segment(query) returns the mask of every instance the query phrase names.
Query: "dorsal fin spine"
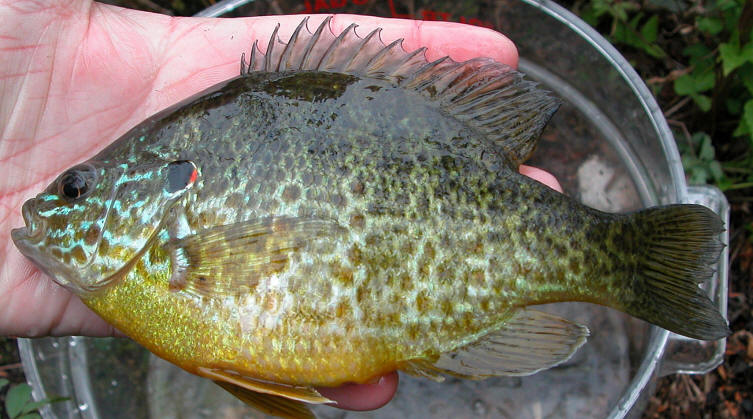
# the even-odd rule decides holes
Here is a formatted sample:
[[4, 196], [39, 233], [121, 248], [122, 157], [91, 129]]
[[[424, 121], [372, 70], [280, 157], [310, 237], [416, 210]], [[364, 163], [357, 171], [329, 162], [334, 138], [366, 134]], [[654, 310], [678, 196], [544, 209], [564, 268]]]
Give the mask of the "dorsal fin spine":
[[414, 66], [419, 64], [424, 59], [426, 48], [422, 47], [406, 55], [405, 59], [395, 65], [395, 70], [392, 72], [395, 82], [402, 85], [409, 76], [410, 78], [411, 70]]
[[[288, 63], [292, 53], [293, 49], [296, 47], [299, 34], [306, 24], [297, 26], [290, 39], [284, 49], [281, 56], [279, 66], [278, 64], [279, 71], [284, 71], [289, 68]], [[307, 18], [303, 20], [306, 21]]]
[[[266, 52], [264, 55], [265, 61], [264, 70], [269, 71], [276, 71], [277, 67], [273, 69], [271, 64], [272, 58], [274, 54], [274, 46], [278, 39], [277, 35], [280, 25], [278, 22], [270, 38]], [[305, 25], [305, 19], [304, 22]]]
[[357, 25], [355, 23], [351, 23], [342, 33], [338, 35], [325, 52], [320, 62], [319, 66], [317, 66], [317, 70], [327, 70], [330, 68], [328, 64], [333, 55], [335, 50], [342, 44], [344, 39], [350, 32], [354, 30]]
[[[492, 79], [485, 82], [476, 82], [473, 89], [465, 89], [451, 100], [455, 106], [461, 106], [472, 102], [489, 94], [487, 88], [492, 85], [500, 84], [499, 80]], [[498, 95], [504, 95], [504, 87], [494, 92]]]
[[524, 80], [523, 76], [510, 67], [487, 58], [476, 58], [460, 63], [446, 57], [430, 62], [426, 60], [424, 47], [409, 53], [402, 48], [402, 40], [396, 40], [385, 46], [380, 37], [381, 29], [375, 29], [362, 39], [355, 32], [356, 25], [352, 24], [336, 37], [329, 29], [331, 15], [312, 34], [307, 27], [308, 17], [303, 19], [287, 44], [278, 39], [279, 24], [275, 27], [266, 51], [263, 55], [254, 41], [249, 64], [242, 63], [241, 70], [246, 74], [256, 71], [274, 72], [283, 71], [316, 71], [335, 72], [380, 79], [422, 95], [448, 113], [471, 126], [506, 153], [511, 164], [516, 165], [525, 160], [535, 147], [535, 142], [546, 123], [559, 105], [559, 101], [536, 87], [535, 83]]
[[440, 90], [446, 93], [442, 96], [447, 98], [447, 94], [449, 90], [453, 85], [457, 84], [460, 79], [466, 74], [466, 70], [463, 65], [457, 64], [453, 68], [449, 68], [446, 72], [439, 77], [436, 82]]
[[[423, 90], [437, 78], [440, 75], [430, 70], [432, 70], [449, 59], [450, 58], [446, 56], [426, 64], [416, 71], [413, 77], [409, 78], [403, 83], [405, 87], [414, 89], [419, 91]], [[436, 97], [436, 92], [431, 95]]]
[[[367, 36], [361, 39], [358, 46], [353, 48], [353, 53], [345, 63], [343, 67], [345, 72], [357, 72], [359, 61], [365, 59], [367, 64], [370, 60], [370, 57], [365, 53], [368, 49], [368, 45], [376, 36], [378, 41], [378, 36], [381, 31], [381, 28], [377, 28], [367, 34]], [[362, 65], [360, 67], [365, 69], [364, 73], [368, 75], [368, 65]]]
[[475, 107], [481, 106], [486, 102], [494, 99], [501, 95], [502, 91], [498, 92], [483, 93], [473, 92], [468, 92], [463, 96], [453, 102], [453, 106], [456, 111], [461, 112], [466, 112]]
[[[307, 69], [311, 68], [313, 69], [318, 68], [320, 62], [314, 63], [316, 64], [309, 63], [309, 60], [312, 55], [312, 52], [318, 43], [322, 33], [326, 26], [323, 24], [317, 28], [306, 47], [304, 55], [301, 61], [301, 68]], [[331, 16], [325, 19], [328, 23], [330, 19], [331, 21]]]
[[258, 46], [258, 39], [253, 43], [251, 55], [248, 66], [247, 70], [247, 74], [252, 72], [256, 70], [256, 69], [259, 64], [259, 56], [260, 52]]
[[[396, 46], [402, 44], [403, 38], [399, 38], [380, 50], [380, 51], [368, 60], [365, 66], [368, 73], [372, 73], [376, 71], [375, 69], [380, 66], [379, 61], [388, 54]], [[375, 32], [373, 30], [370, 36]]]

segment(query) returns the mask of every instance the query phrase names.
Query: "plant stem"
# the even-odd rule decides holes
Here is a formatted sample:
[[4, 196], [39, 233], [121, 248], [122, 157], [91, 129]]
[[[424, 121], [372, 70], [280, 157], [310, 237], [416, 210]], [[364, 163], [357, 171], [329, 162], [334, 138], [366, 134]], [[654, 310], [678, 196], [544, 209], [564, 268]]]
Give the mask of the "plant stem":
[[20, 363], [14, 363], [0, 366], [0, 371], [4, 371], [4, 370], [21, 368], [22, 366], [23, 365], [19, 362]]
[[753, 182], [743, 182], [745, 183], [740, 183], [731, 185], [725, 188], [727, 190], [735, 190], [740, 189], [749, 188], [753, 187]]

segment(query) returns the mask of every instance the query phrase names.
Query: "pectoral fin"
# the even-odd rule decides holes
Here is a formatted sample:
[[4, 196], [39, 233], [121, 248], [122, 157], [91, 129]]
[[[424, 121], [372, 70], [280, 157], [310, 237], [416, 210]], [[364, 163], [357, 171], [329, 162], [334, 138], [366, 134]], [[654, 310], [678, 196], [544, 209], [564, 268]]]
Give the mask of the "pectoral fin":
[[170, 280], [170, 288], [175, 291], [182, 291], [202, 296], [216, 296], [239, 295], [251, 292], [261, 278], [283, 271], [287, 268], [290, 256], [315, 239], [340, 235], [344, 230], [334, 221], [311, 218], [289, 217], [270, 217], [210, 228], [185, 237], [171, 240], [168, 244], [173, 268]]
[[521, 376], [533, 374], [543, 369], [550, 368], [568, 360], [585, 341], [589, 333], [587, 328], [546, 313], [529, 310], [521, 310], [513, 315], [499, 330], [490, 333], [477, 341], [459, 348], [451, 352], [441, 354], [434, 363], [423, 359], [411, 360], [402, 369], [412, 374], [434, 379], [441, 373], [468, 379], [481, 379], [494, 376]]

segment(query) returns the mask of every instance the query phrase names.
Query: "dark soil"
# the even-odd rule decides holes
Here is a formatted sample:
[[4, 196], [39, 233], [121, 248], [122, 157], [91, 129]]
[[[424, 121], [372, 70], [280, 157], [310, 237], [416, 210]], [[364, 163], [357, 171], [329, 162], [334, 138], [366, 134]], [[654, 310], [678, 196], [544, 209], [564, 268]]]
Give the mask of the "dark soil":
[[[751, 189], [741, 189], [726, 194], [731, 204], [729, 294], [728, 317], [733, 334], [728, 338], [724, 363], [706, 375], [671, 375], [660, 379], [655, 396], [651, 398], [643, 418], [753, 418], [753, 261], [753, 201]], [[697, 41], [690, 37], [675, 36], [681, 29], [694, 25], [691, 16], [654, 9], [646, 12], [659, 14], [661, 34], [657, 42], [671, 57], [661, 60], [654, 59], [641, 52], [628, 47], [617, 46], [654, 90], [662, 109], [673, 111], [667, 116], [673, 128], [678, 128], [677, 139], [683, 141], [683, 133], [703, 131], [712, 134], [718, 160], [734, 159], [747, 147], [744, 139], [731, 137], [729, 128], [736, 124], [723, 114], [709, 118], [674, 93], [671, 81], [678, 62], [673, 59], [682, 56], [681, 51], [691, 42]], [[208, 6], [213, 0], [123, 0], [116, 2], [125, 7], [177, 15], [190, 15]], [[8, 378], [13, 384], [25, 381], [19, 360], [15, 339], [0, 338], [0, 378]], [[579, 8], [586, 2], [560, 0], [566, 7]], [[610, 30], [609, 25], [597, 28], [606, 33]], [[7, 417], [4, 408], [0, 408], [0, 417]], [[0, 403], [4, 402], [4, 392], [0, 396]]]

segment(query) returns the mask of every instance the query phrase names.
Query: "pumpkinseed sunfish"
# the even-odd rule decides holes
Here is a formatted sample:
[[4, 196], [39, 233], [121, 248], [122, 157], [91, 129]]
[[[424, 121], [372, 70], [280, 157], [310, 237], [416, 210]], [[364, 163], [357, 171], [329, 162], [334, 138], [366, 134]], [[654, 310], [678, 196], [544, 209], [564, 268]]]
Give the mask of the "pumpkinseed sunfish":
[[609, 306], [679, 334], [699, 339], [718, 339], [730, 333], [726, 323], [698, 285], [713, 273], [709, 265], [720, 257], [722, 222], [712, 211], [698, 205], [669, 205], [621, 215], [596, 211], [517, 172], [560, 102], [512, 69], [484, 57], [461, 63], [446, 58], [427, 63], [422, 49], [407, 53], [398, 41], [384, 46], [377, 30], [360, 39], [352, 25], [336, 37], [326, 21], [311, 34], [304, 19], [286, 44], [274, 33], [264, 54], [254, 45], [248, 62], [242, 57], [241, 75], [188, 99], [144, 121], [89, 160], [68, 170], [22, 208], [26, 226], [11, 232], [17, 248], [57, 282], [73, 291], [100, 316], [159, 356], [195, 374], [209, 378], [248, 403], [273, 414], [297, 417], [311, 414], [304, 403], [329, 403], [314, 387], [364, 381], [396, 369], [440, 381], [444, 375], [474, 379], [502, 375], [526, 375], [565, 362], [587, 338], [588, 328], [526, 307], [557, 301], [584, 301]]

